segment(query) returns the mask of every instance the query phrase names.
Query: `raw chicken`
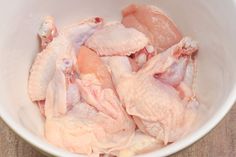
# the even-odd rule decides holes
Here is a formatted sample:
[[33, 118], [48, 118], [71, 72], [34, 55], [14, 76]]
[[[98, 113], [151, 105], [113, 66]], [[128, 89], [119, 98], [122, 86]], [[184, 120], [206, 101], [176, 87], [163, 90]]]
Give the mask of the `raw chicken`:
[[132, 74], [132, 60], [131, 63], [129, 57], [125, 56], [109, 56], [107, 57], [102, 57], [102, 60], [106, 65], [112, 75], [112, 80], [115, 85], [119, 83], [120, 80], [124, 80]]
[[[131, 71], [133, 72], [137, 72], [139, 70], [139, 66], [138, 65], [135, 61], [135, 60], [129, 57], [125, 56], [103, 56], [105, 57], [100, 57], [105, 65], [106, 65], [108, 70], [111, 74], [112, 72], [109, 65], [111, 64], [115, 64], [115, 66], [118, 66], [117, 71], [121, 70], [126, 70], [124, 71], [129, 70], [126, 72], [130, 73]], [[124, 66], [125, 66], [124, 69], [121, 68]], [[122, 65], [123, 64], [125, 65]], [[130, 68], [127, 68], [128, 67]]]
[[140, 130], [136, 130], [136, 131], [135, 135], [130, 144], [127, 148], [120, 151], [119, 152], [117, 156], [120, 157], [133, 157], [135, 155], [140, 154], [151, 151], [153, 150], [162, 148], [164, 146], [162, 142], [157, 140], [154, 138], [150, 136], [143, 134]]
[[[132, 119], [126, 114], [122, 106], [113, 89], [112, 83], [109, 74], [105, 67], [96, 53], [87, 48], [82, 46], [79, 50], [78, 57], [78, 68], [80, 72], [78, 80], [74, 74], [73, 58], [69, 59], [64, 57], [60, 58], [57, 65], [57, 69], [53, 79], [50, 83], [47, 92], [46, 103], [45, 108], [46, 114], [45, 135], [48, 140], [55, 145], [66, 149], [72, 152], [87, 154], [98, 154], [109, 153], [113, 151], [117, 151], [125, 148], [129, 144], [135, 133], [135, 126]], [[102, 76], [109, 76], [108, 79]], [[74, 99], [69, 99], [70, 95]], [[90, 64], [93, 60], [94, 64]], [[70, 91], [70, 86], [73, 86]]]
[[91, 18], [82, 22], [80, 22], [69, 27], [64, 28], [60, 33], [59, 31], [59, 35], [53, 39], [53, 40], [41, 53], [37, 54], [36, 58], [31, 68], [30, 73], [28, 85], [28, 89], [29, 95], [32, 101], [45, 100], [47, 87], [54, 74], [55, 70], [56, 59], [61, 55], [68, 52], [72, 51], [76, 51], [87, 39], [90, 36], [98, 29], [102, 26], [103, 23], [101, 18]]
[[155, 53], [154, 49], [152, 45], [148, 45], [146, 46], [142, 49], [131, 55], [131, 57], [135, 62], [137, 64], [137, 68], [139, 69], [151, 58], [155, 55]]
[[41, 40], [41, 49], [45, 49], [46, 47], [53, 39], [55, 37], [58, 35], [57, 30], [55, 23], [54, 18], [50, 16], [46, 16], [44, 19], [44, 20], [39, 30], [38, 34]]
[[[110, 74], [108, 73], [107, 69], [101, 60], [94, 51], [89, 50], [87, 47], [83, 46], [80, 49], [80, 53], [78, 53], [77, 59], [78, 65], [78, 69], [80, 73], [85, 74], [89, 74], [93, 73], [96, 74], [97, 79], [99, 80], [104, 87], [102, 88], [109, 88], [114, 89], [113, 83], [112, 83]], [[85, 65], [87, 66], [84, 66]]]
[[74, 54], [72, 52], [68, 52], [58, 57], [56, 64], [56, 68], [53, 79], [50, 82], [48, 86], [46, 94], [45, 109], [45, 114], [46, 118], [50, 118], [54, 116], [58, 116], [63, 115], [76, 104], [81, 101], [80, 100], [80, 96], [76, 81], [76, 75], [74, 71], [76, 62]]
[[89, 38], [85, 44], [88, 47], [92, 49], [98, 54], [101, 56], [122, 55], [126, 55], [128, 56], [143, 48], [148, 44], [148, 40], [146, 36], [142, 33], [132, 28], [125, 28], [121, 23], [117, 22], [115, 23], [111, 23], [107, 24], [100, 30], [96, 32]]
[[[119, 63], [109, 65], [114, 79], [116, 83], [116, 88], [121, 100], [125, 105], [127, 113], [133, 116], [134, 119], [140, 130], [154, 137], [159, 140], [161, 140], [166, 144], [169, 142], [173, 142], [180, 138], [188, 131], [196, 116], [196, 107], [198, 102], [193, 99], [193, 95], [185, 92], [187, 91], [191, 91], [191, 84], [192, 80], [193, 70], [186, 71], [187, 67], [191, 69], [191, 66], [188, 65], [189, 61], [191, 65], [191, 57], [198, 48], [196, 43], [189, 38], [184, 38], [178, 43], [159, 55], [155, 56], [146, 63], [143, 68], [134, 74], [127, 74], [127, 71], [130, 71], [130, 67], [120, 63], [120, 70], [117, 70]], [[181, 90], [182, 83], [187, 90]]]
[[151, 43], [154, 47], [156, 52], [161, 52], [172, 46], [180, 41], [182, 37], [181, 34], [172, 20], [159, 9], [158, 8], [153, 6], [143, 5], [132, 4], [123, 9], [122, 13], [123, 17], [122, 22], [126, 27], [131, 28], [135, 28], [141, 32], [143, 32], [149, 39]]
[[87, 19], [58, 31], [52, 17], [46, 17], [40, 28], [38, 35], [41, 39], [41, 46], [42, 52], [37, 55], [30, 72], [28, 90], [31, 100], [37, 103], [40, 111], [45, 119], [45, 138], [54, 145], [72, 152], [85, 154], [95, 157], [108, 156], [129, 157], [164, 147], [166, 144], [176, 141], [189, 132], [194, 123], [199, 110], [199, 105], [192, 88], [195, 76], [195, 53], [198, 49], [197, 43], [187, 37], [183, 38], [173, 21], [159, 9], [152, 6], [131, 4], [122, 11], [122, 22], [104, 23], [103, 18], [95, 17]]
[[39, 110], [43, 117], [44, 115], [45, 117], [45, 100], [41, 100], [36, 102], [39, 108]]

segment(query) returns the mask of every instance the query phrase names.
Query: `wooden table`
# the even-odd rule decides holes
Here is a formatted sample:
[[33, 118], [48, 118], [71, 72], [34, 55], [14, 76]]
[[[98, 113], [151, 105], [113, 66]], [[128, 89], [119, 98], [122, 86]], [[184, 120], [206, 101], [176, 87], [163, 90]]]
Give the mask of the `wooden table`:
[[[219, 125], [206, 136], [191, 146], [171, 156], [172, 157], [236, 157], [236, 105], [235, 105]], [[0, 118], [0, 157], [46, 157], [37, 151], [19, 137], [5, 125]]]

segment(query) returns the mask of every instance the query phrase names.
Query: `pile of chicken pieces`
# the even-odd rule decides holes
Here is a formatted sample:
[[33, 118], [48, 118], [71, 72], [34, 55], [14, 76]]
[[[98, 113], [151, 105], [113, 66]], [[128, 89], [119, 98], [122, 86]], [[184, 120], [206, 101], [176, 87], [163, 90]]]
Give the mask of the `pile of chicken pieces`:
[[160, 148], [179, 139], [188, 133], [196, 118], [199, 104], [196, 99], [192, 88], [195, 76], [195, 61], [194, 57], [198, 48], [197, 43], [188, 37], [183, 37], [172, 20], [159, 9], [153, 6], [132, 4], [122, 10], [122, 22], [105, 22], [101, 17], [93, 17], [71, 25], [59, 30], [55, 25], [53, 17], [46, 17], [39, 30], [42, 51], [37, 55], [30, 71], [28, 89], [31, 100], [37, 103], [41, 112], [45, 119], [45, 137], [51, 143], [72, 152], [86, 154], [92, 156], [98, 156], [104, 154], [126, 157]]

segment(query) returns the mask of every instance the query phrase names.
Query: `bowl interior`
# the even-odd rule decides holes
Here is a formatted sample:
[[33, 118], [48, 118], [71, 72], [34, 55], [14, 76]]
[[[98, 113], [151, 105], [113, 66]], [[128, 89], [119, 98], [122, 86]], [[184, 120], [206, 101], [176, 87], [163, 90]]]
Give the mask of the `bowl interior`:
[[[42, 18], [46, 15], [51, 15], [55, 17], [59, 29], [63, 26], [87, 17], [94, 16], [99, 16], [103, 17], [107, 20], [120, 20], [120, 10], [126, 5], [133, 2], [130, 0], [101, 0], [97, 1], [91, 0], [72, 0], [68, 1], [64, 0], [60, 1], [56, 0], [45, 1], [33, 0], [29, 1], [23, 0], [9, 0], [0, 2], [1, 13], [0, 18], [2, 21], [0, 25], [0, 88], [0, 116], [19, 134], [31, 143], [44, 150], [55, 155], [66, 156], [75, 156], [67, 152], [59, 149], [48, 144], [43, 137], [43, 120], [40, 116], [38, 108], [29, 99], [27, 91], [27, 82], [29, 70], [34, 58], [38, 51], [38, 47], [39, 43], [36, 35]], [[228, 111], [236, 97], [235, 87], [236, 85], [236, 61], [236, 51], [236, 20], [232, 20], [236, 17], [236, 1], [230, 0], [226, 1], [214, 0], [210, 0], [206, 1], [202, 0], [181, 0], [146, 0], [145, 3], [150, 4], [156, 5], [165, 11], [176, 23], [184, 35], [189, 36], [198, 41], [199, 41], [200, 49], [197, 60], [198, 70], [196, 84], [196, 91], [198, 99], [207, 110], [198, 122], [190, 134], [177, 142], [165, 148], [142, 156], [161, 156], [170, 154], [190, 144], [202, 136], [214, 126], [224, 115]], [[144, 3], [144, 1], [140, 0], [136, 0], [135, 3]]]

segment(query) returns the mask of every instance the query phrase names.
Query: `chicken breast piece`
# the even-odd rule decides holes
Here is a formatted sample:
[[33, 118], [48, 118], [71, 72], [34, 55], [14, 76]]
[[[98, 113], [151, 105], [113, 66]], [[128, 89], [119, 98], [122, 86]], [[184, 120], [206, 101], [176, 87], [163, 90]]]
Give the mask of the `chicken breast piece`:
[[146, 36], [142, 33], [132, 28], [125, 28], [122, 24], [118, 22], [113, 22], [115, 23], [110, 23], [106, 24], [103, 28], [95, 33], [89, 38], [85, 44], [88, 47], [94, 50], [97, 54], [101, 56], [122, 55], [126, 55], [128, 56], [143, 48], [148, 44], [148, 40]]
[[126, 27], [130, 28], [134, 28], [142, 32], [147, 36], [157, 52], [161, 52], [165, 50], [173, 45], [177, 43], [181, 40], [182, 36], [180, 32], [177, 28], [173, 21], [159, 9], [157, 7], [145, 5], [132, 4], [123, 9], [122, 14], [123, 17], [122, 22]]

